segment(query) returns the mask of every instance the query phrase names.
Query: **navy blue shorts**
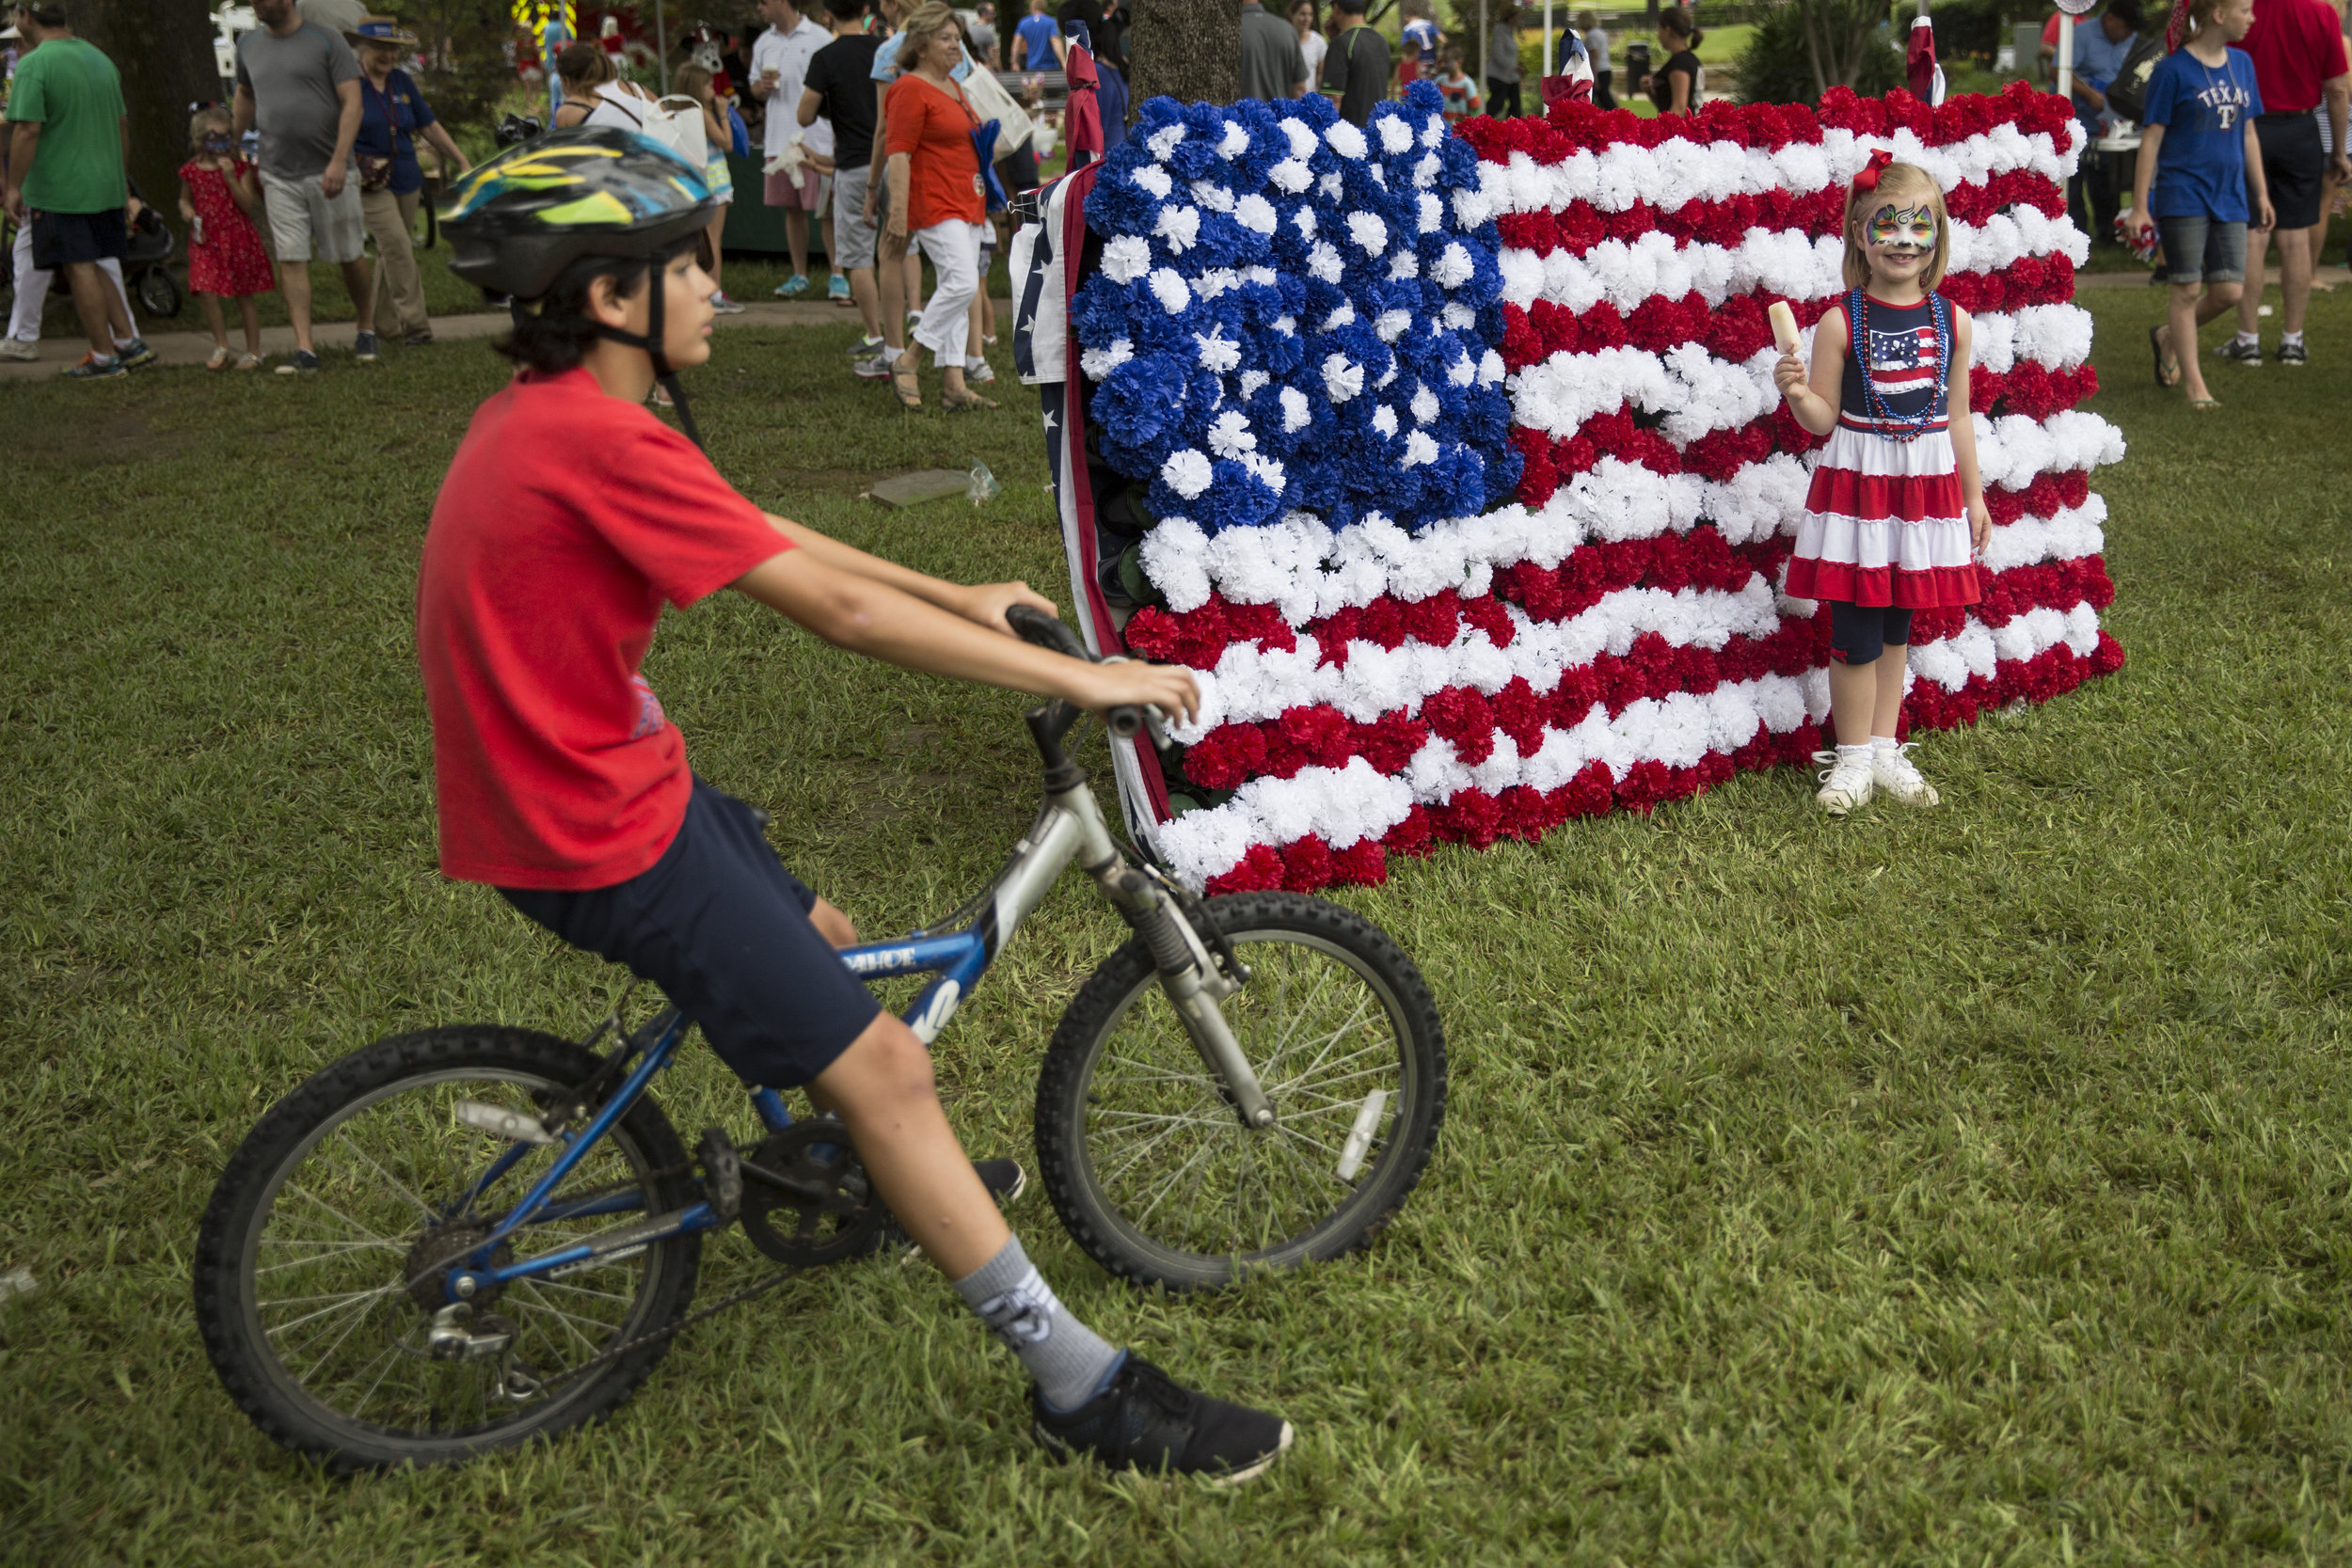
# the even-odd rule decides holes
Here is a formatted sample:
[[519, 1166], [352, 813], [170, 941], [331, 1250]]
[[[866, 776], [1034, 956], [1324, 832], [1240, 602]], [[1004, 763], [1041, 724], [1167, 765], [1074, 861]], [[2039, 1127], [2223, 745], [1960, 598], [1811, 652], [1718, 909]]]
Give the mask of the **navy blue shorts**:
[[653, 867], [620, 885], [590, 891], [499, 890], [515, 908], [576, 947], [598, 954], [659, 987], [702, 1031], [721, 1058], [750, 1086], [786, 1088], [803, 1085], [829, 1067], [879, 1016], [880, 1006], [808, 918], [817, 895], [785, 868], [765, 837], [759, 813], [697, 778], [678, 834]]
[[1873, 663], [1881, 657], [1886, 645], [1908, 645], [1915, 610], [1888, 606], [1860, 606], [1834, 599], [1830, 604], [1832, 614], [1831, 657], [1852, 666]]
[[127, 226], [123, 209], [91, 214], [63, 214], [34, 212], [29, 214], [30, 244], [34, 266], [37, 270], [53, 271], [69, 264], [96, 262], [109, 259], [119, 261], [127, 255]]

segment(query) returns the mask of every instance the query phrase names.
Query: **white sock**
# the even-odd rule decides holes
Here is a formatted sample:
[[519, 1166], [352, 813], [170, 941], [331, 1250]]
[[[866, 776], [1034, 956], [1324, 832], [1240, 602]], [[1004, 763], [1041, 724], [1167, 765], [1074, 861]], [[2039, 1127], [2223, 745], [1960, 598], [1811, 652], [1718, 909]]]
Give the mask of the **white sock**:
[[1849, 746], [1841, 743], [1836, 748], [1839, 763], [1855, 762], [1869, 762], [1875, 753], [1872, 742], [1867, 741], [1861, 744]]
[[903, 353], [904, 349], [891, 348], [885, 344], [882, 351], [884, 365], [894, 365]]
[[1900, 743], [1893, 736], [1874, 736], [1871, 742], [1874, 752], [1880, 753], [1896, 752], [1899, 750]]
[[2257, 333], [2240, 331], [2235, 334], [2235, 342], [2242, 345], [2252, 345], [2259, 343], [2259, 337]]
[[2281, 345], [2298, 345], [2302, 343], [2304, 336], [2303, 331], [2282, 332]]

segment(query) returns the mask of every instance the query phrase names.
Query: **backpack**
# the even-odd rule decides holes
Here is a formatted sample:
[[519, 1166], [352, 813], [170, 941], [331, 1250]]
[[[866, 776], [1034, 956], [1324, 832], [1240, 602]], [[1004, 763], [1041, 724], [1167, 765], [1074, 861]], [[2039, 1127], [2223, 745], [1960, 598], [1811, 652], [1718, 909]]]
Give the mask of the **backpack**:
[[623, 93], [607, 93], [599, 88], [596, 104], [583, 123], [599, 124], [633, 132], [674, 152], [700, 173], [707, 166], [708, 150], [700, 103], [678, 94], [656, 100], [642, 99]]
[[2106, 90], [2108, 106], [2119, 117], [2138, 122], [2144, 113], [2146, 89], [2154, 70], [2166, 55], [2162, 35], [2149, 35], [2137, 38], [2118, 69], [2116, 75]]

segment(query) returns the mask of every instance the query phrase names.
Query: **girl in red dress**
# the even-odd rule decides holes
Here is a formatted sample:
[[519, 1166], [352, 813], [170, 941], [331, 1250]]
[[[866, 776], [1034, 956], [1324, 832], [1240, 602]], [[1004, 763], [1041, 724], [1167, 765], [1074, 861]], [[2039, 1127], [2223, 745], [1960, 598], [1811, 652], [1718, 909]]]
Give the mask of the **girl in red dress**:
[[246, 347], [235, 369], [252, 371], [262, 365], [257, 296], [275, 288], [273, 270], [254, 221], [261, 200], [253, 167], [236, 156], [230, 116], [225, 109], [210, 108], [194, 115], [190, 129], [193, 157], [179, 169], [182, 187], [178, 208], [189, 232], [189, 287], [200, 298], [216, 347], [205, 364], [208, 370], [221, 370], [231, 362], [221, 299], [234, 296], [240, 305]]
[[1973, 604], [1980, 598], [1975, 561], [1990, 535], [1969, 411], [1972, 318], [1934, 292], [1947, 265], [1950, 235], [1942, 192], [1928, 172], [1879, 151], [1852, 182], [1846, 214], [1845, 296], [1817, 325], [1810, 374], [1792, 351], [1780, 357], [1774, 375], [1795, 419], [1810, 432], [1830, 436], [1816, 467], [1786, 581], [1788, 595], [1827, 602], [1834, 621], [1829, 675], [1837, 750], [1815, 756], [1825, 767], [1817, 800], [1831, 816], [1843, 816], [1883, 790], [1905, 804], [1934, 805], [1939, 798], [1897, 741], [1914, 610]]

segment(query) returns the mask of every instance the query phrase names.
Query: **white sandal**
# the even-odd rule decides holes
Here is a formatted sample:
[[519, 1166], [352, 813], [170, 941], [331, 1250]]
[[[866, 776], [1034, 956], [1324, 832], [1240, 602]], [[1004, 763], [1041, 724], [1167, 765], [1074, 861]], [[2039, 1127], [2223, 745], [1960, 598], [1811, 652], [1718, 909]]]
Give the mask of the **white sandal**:
[[260, 370], [264, 364], [263, 356], [248, 352], [239, 356], [232, 369], [241, 372]]
[[209, 371], [220, 371], [230, 364], [231, 351], [225, 345], [217, 345], [204, 363], [204, 368]]

